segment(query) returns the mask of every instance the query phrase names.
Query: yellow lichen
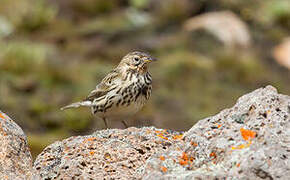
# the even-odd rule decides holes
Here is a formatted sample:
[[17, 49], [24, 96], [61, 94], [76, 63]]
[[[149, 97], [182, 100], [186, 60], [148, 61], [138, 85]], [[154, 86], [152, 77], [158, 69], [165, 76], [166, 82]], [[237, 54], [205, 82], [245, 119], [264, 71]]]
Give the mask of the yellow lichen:
[[168, 138], [164, 136], [162, 135], [164, 134], [158, 134], [157, 136], [163, 139], [168, 140]]
[[239, 145], [239, 146], [234, 147], [234, 146], [230, 149], [234, 150], [237, 149], [242, 149], [246, 148], [250, 146], [252, 142], [250, 140], [248, 143]]

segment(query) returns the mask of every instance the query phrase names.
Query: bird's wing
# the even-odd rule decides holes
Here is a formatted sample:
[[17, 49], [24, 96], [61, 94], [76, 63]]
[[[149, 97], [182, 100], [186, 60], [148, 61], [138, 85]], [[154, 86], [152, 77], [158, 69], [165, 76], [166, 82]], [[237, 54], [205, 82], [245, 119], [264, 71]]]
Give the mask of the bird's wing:
[[107, 94], [107, 93], [113, 89], [115, 89], [118, 84], [120, 83], [121, 79], [121, 75], [120, 70], [116, 69], [112, 71], [101, 81], [102, 82], [95, 87], [97, 88], [93, 90], [84, 100], [85, 101], [87, 100], [92, 101], [96, 98], [100, 97]]

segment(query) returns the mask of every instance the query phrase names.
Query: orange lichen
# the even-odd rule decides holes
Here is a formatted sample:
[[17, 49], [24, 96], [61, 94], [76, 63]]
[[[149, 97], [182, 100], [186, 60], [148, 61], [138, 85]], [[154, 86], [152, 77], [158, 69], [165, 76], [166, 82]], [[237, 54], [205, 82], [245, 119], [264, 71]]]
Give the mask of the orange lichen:
[[184, 134], [179, 134], [181, 135], [174, 135], [172, 138], [176, 140], [178, 139], [182, 139], [183, 135]]
[[88, 138], [87, 141], [95, 141], [96, 139], [96, 137], [91, 137], [93, 138]]
[[190, 161], [193, 162], [194, 161], [194, 157], [190, 157]]
[[198, 146], [198, 144], [192, 141], [191, 140], [191, 145], [196, 146], [194, 147]]
[[188, 155], [184, 152], [183, 151], [182, 156], [181, 158], [185, 160], [188, 160]]
[[216, 158], [217, 156], [215, 152], [211, 152], [210, 155], [210, 157]]
[[162, 172], [166, 173], [168, 170], [166, 167], [162, 166], [161, 167]]
[[183, 166], [188, 164], [188, 161], [185, 161], [181, 159], [179, 160], [179, 164]]
[[93, 155], [95, 152], [94, 151], [90, 151], [90, 155]]
[[219, 128], [223, 125], [220, 124], [218, 124], [217, 127]]
[[242, 128], [240, 130], [242, 136], [244, 140], [248, 140], [252, 138], [255, 138], [256, 134], [256, 132]]
[[88, 143], [86, 142], [94, 141], [98, 138], [95, 137], [91, 137], [93, 138], [88, 138], [84, 140], [83, 139], [83, 143]]
[[165, 159], [165, 157], [164, 156], [160, 156], [160, 160], [164, 161]]
[[155, 133], [160, 134], [162, 134], [162, 132], [157, 130], [156, 129]]
[[240, 167], [240, 163], [239, 163], [235, 166]]
[[179, 159], [179, 164], [182, 165], [187, 165], [188, 163], [188, 155], [184, 152], [183, 151], [180, 161]]
[[5, 119], [5, 118], [1, 112], [0, 114], [0, 118]]

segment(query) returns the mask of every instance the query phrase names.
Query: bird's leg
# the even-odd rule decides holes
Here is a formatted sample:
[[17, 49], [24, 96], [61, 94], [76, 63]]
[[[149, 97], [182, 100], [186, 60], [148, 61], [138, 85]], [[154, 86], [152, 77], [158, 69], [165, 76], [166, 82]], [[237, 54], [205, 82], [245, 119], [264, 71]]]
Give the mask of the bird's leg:
[[107, 129], [108, 129], [107, 119], [104, 117], [102, 118]]
[[128, 126], [124, 120], [122, 120], [122, 124], [126, 127], [124, 128], [128, 128]]

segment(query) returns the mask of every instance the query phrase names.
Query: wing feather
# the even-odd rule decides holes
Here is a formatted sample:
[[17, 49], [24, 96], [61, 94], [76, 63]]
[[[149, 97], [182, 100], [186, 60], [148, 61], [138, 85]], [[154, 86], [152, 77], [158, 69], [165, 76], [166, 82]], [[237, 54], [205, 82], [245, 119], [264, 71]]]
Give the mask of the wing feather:
[[92, 101], [97, 98], [105, 95], [110, 91], [113, 89], [115, 89], [119, 82], [120, 82], [121, 78], [121, 74], [119, 69], [116, 69], [112, 71], [101, 81], [101, 83], [96, 86], [96, 90], [95, 88], [84, 100], [84, 101], [88, 101], [86, 100]]

